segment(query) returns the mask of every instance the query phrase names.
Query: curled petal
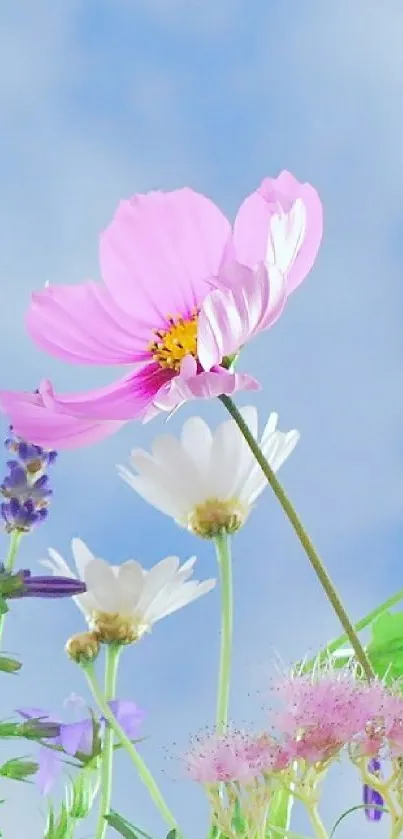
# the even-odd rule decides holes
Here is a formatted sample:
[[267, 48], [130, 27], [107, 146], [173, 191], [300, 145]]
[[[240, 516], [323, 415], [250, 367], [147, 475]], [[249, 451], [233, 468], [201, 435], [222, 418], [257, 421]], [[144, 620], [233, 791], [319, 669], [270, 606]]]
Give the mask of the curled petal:
[[213, 290], [204, 301], [199, 317], [198, 326], [198, 356], [203, 369], [208, 370], [220, 363], [224, 356], [230, 356], [238, 351], [247, 341], [261, 330], [273, 325], [283, 310], [287, 297], [285, 276], [275, 265], [265, 267], [261, 262], [254, 271], [241, 266], [235, 266], [236, 281], [231, 284], [227, 276], [228, 288]]
[[223, 394], [230, 395], [239, 390], [257, 390], [261, 386], [254, 378], [246, 374], [232, 372], [218, 366], [208, 371], [197, 372], [197, 362], [189, 355], [182, 364], [180, 375], [174, 378], [162, 388], [155, 397], [151, 411], [146, 413], [144, 417], [145, 422], [154, 416], [156, 411], [173, 411], [185, 402], [194, 399], [200, 399], [213, 398]]
[[294, 291], [310, 271], [316, 259], [323, 233], [323, 219], [322, 206], [318, 193], [309, 183], [300, 183], [290, 172], [284, 171], [276, 178], [266, 178], [255, 192], [248, 196], [241, 206], [235, 221], [233, 242], [237, 260], [253, 269], [260, 261], [268, 262], [273, 253], [273, 246], [280, 264], [287, 264], [287, 285], [288, 293]]

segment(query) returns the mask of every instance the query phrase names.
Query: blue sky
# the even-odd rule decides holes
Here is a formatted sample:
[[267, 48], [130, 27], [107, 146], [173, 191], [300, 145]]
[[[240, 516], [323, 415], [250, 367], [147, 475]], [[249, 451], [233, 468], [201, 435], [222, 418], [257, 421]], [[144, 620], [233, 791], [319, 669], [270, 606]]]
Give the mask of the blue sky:
[[[264, 389], [253, 397], [264, 420], [271, 409], [279, 412], [282, 428], [298, 427], [302, 440], [280, 475], [355, 619], [402, 585], [403, 428], [402, 251], [403, 186], [402, 113], [403, 58], [401, 47], [403, 8], [399, 0], [382, 5], [372, 0], [258, 2], [162, 0], [61, 0], [56, 5], [39, 0], [30, 9], [17, 2], [1, 8], [0, 97], [2, 128], [0, 135], [0, 235], [2, 387], [31, 389], [46, 374], [61, 391], [111, 380], [111, 371], [70, 367], [51, 359], [30, 344], [22, 323], [31, 292], [46, 283], [98, 278], [97, 236], [109, 221], [119, 200], [139, 191], [188, 185], [211, 196], [232, 218], [242, 198], [266, 176], [287, 168], [319, 189], [325, 207], [325, 237], [314, 271], [290, 302], [279, 324], [245, 351], [240, 366], [260, 379]], [[296, 540], [268, 490], [233, 545], [236, 606], [232, 715], [236, 721], [263, 722], [276, 653], [289, 663], [339, 633], [337, 623], [325, 602]], [[186, 747], [189, 735], [213, 721], [218, 647], [218, 591], [158, 625], [151, 637], [124, 655], [119, 695], [137, 700], [148, 712], [144, 754], [189, 837], [203, 837], [205, 807], [200, 791], [184, 780], [174, 754]], [[173, 552], [184, 558], [197, 552], [199, 579], [215, 574], [212, 550], [151, 509], [121, 482], [114, 469], [134, 445], [146, 445], [164, 428], [160, 419], [145, 427], [134, 423], [103, 444], [62, 455], [53, 470], [55, 495], [50, 521], [22, 544], [21, 562], [34, 570], [50, 545], [68, 557], [70, 539], [78, 534], [100, 555], [116, 563], [133, 556], [148, 565]], [[17, 679], [3, 678], [0, 716], [6, 717], [21, 701], [58, 710], [71, 690], [86, 695], [79, 671], [63, 655], [64, 640], [83, 626], [74, 603], [16, 605], [6, 627], [5, 647], [23, 657], [24, 667]], [[163, 826], [124, 756], [117, 762], [114, 806], [160, 837]], [[8, 785], [1, 825], [8, 836], [40, 835], [45, 802], [31, 789]], [[323, 815], [329, 820], [360, 798], [359, 785], [338, 768], [328, 786]], [[170, 428], [178, 431], [186, 417], [198, 412], [215, 425], [224, 415], [219, 404], [196, 404], [175, 415]], [[373, 835], [359, 814], [339, 829], [339, 837]], [[240, 394], [238, 404], [249, 404], [248, 395]]]

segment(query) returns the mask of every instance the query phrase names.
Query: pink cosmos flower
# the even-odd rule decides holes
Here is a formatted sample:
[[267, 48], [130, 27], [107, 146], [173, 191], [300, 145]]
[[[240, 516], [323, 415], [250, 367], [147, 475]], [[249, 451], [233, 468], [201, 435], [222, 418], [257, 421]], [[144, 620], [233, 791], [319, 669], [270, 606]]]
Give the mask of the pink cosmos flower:
[[296, 758], [300, 757], [310, 763], [323, 762], [336, 757], [342, 748], [347, 744], [362, 736], [372, 721], [378, 717], [384, 700], [384, 689], [380, 683], [369, 685], [356, 681], [351, 674], [328, 672], [315, 677], [311, 674], [294, 676], [284, 680], [278, 687], [280, 693], [286, 703], [285, 711], [277, 715], [277, 721], [281, 731], [286, 737], [290, 746], [293, 742], [293, 753]]
[[268, 178], [241, 205], [233, 229], [221, 211], [207, 198], [187, 188], [168, 193], [153, 192], [121, 202], [112, 221], [100, 239], [100, 262], [103, 284], [91, 281], [75, 286], [50, 286], [34, 295], [28, 315], [28, 331], [37, 344], [51, 354], [71, 363], [105, 365], [131, 365], [130, 373], [110, 385], [87, 392], [56, 396], [50, 383], [44, 381], [37, 394], [0, 392], [0, 407], [10, 415], [16, 434], [44, 446], [73, 447], [102, 439], [133, 418], [149, 419], [160, 411], [171, 411], [188, 399], [207, 398], [260, 386], [251, 376], [231, 370], [229, 359], [253, 336], [272, 325], [280, 315], [289, 294], [300, 284], [314, 263], [322, 235], [322, 210], [319, 196], [309, 184], [300, 184], [289, 172], [282, 172], [277, 179]]

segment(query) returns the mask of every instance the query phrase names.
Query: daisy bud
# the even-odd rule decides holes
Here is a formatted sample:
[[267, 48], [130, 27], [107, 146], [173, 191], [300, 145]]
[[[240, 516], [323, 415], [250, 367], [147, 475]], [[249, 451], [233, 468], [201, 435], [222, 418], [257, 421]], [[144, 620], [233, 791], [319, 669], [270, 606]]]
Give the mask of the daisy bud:
[[95, 632], [86, 632], [72, 636], [67, 642], [65, 646], [65, 651], [71, 660], [79, 664], [84, 664], [94, 661], [98, 656], [100, 648], [100, 640], [98, 636]]

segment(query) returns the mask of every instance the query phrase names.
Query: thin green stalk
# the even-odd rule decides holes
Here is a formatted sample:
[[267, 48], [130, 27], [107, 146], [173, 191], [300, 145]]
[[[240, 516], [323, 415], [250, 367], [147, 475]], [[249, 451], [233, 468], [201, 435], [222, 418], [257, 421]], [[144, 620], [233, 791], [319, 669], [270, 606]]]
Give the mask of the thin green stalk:
[[227, 532], [223, 531], [214, 538], [219, 569], [221, 598], [221, 631], [220, 654], [216, 724], [218, 732], [223, 732], [227, 726], [228, 718], [232, 648], [233, 616], [233, 601], [232, 568], [230, 542]]
[[87, 663], [82, 665], [85, 674], [92, 694], [101, 712], [115, 733], [123, 748], [127, 751], [133, 762], [141, 779], [147, 788], [150, 795], [156, 806], [170, 828], [178, 830], [178, 825], [173, 815], [169, 809], [150, 771], [132, 743], [125, 733], [113, 714], [104, 698], [102, 690], [97, 680], [93, 664]]
[[[108, 725], [105, 730], [101, 764], [100, 807], [95, 839], [104, 839], [108, 825], [104, 817], [110, 812], [111, 804], [113, 775], [114, 733], [113, 729]], [[104, 694], [106, 703], [115, 698], [118, 666], [120, 654], [122, 649], [121, 645], [117, 645], [109, 644], [106, 649], [105, 682], [105, 687]]]
[[336, 589], [297, 514], [293, 506], [275, 475], [249, 428], [233, 401], [227, 395], [223, 395], [219, 398], [237, 424], [240, 430], [290, 522], [330, 603], [334, 610], [354, 650], [357, 660], [360, 664], [367, 679], [371, 680], [374, 676], [373, 670], [365, 651], [342, 603]]
[[[397, 593], [391, 596], [380, 605], [371, 611], [354, 625], [354, 630], [358, 632], [364, 629], [385, 612], [401, 601], [403, 600], [403, 589], [400, 589]], [[330, 643], [314, 657], [309, 660], [302, 668], [303, 672], [310, 672], [315, 664], [324, 660], [331, 654], [337, 650], [349, 640], [347, 634], [343, 634]]]
[[[21, 540], [24, 534], [23, 531], [13, 530], [10, 536], [9, 547], [6, 559], [4, 564], [4, 568], [7, 573], [12, 573]], [[1, 644], [6, 614], [0, 614], [0, 646]]]
[[329, 835], [324, 826], [316, 806], [311, 805], [313, 806], [307, 807], [308, 812], [312, 826], [314, 828], [316, 839], [329, 839]]

